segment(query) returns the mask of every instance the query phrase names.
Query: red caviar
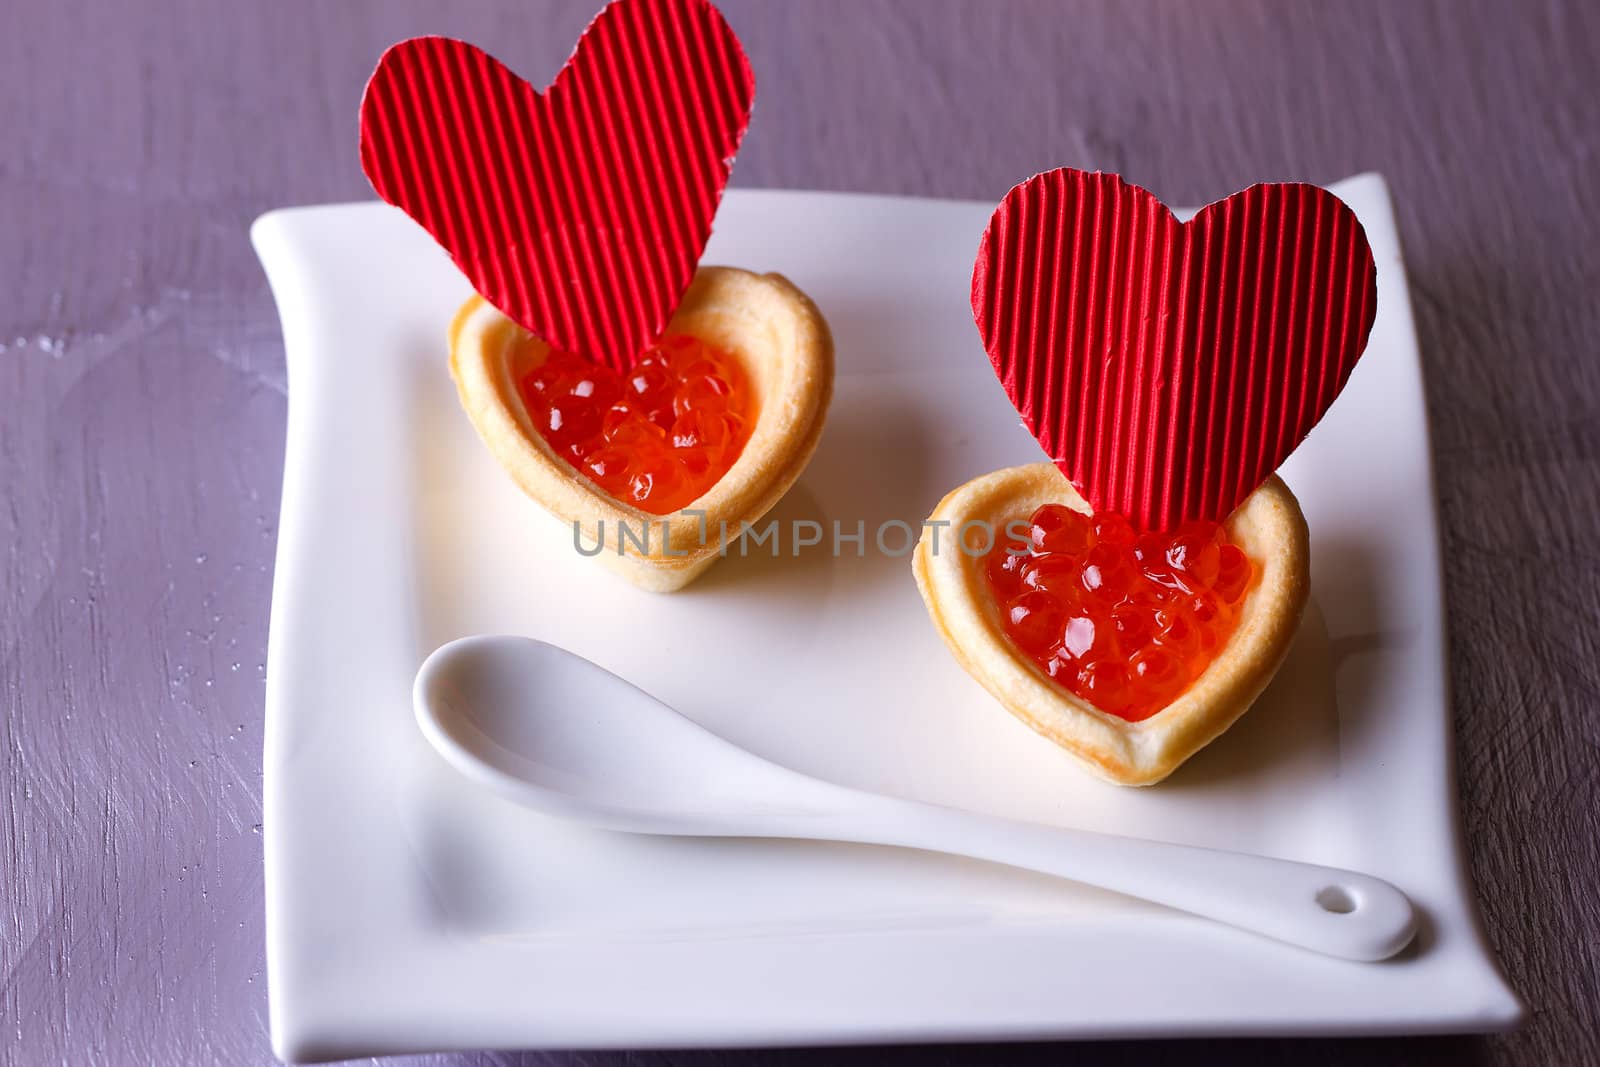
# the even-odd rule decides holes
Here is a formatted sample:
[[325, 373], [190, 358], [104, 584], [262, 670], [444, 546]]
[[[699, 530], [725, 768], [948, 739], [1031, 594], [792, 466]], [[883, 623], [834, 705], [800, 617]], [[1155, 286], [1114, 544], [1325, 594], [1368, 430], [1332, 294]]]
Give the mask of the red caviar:
[[1008, 639], [1058, 684], [1103, 711], [1133, 722], [1146, 719], [1179, 697], [1207, 667], [1232, 634], [1257, 568], [1215, 522], [1193, 522], [1167, 533], [1136, 533], [1123, 517], [1112, 515], [1088, 516], [1060, 504], [1046, 504], [1031, 515], [1026, 544], [1001, 536], [982, 564]]
[[555, 348], [519, 382], [522, 399], [530, 418], [553, 450], [612, 497], [654, 514], [670, 514], [694, 502], [726, 474], [741, 453], [755, 425], [756, 403], [743, 369], [734, 356], [687, 334], [664, 335], [625, 375]]

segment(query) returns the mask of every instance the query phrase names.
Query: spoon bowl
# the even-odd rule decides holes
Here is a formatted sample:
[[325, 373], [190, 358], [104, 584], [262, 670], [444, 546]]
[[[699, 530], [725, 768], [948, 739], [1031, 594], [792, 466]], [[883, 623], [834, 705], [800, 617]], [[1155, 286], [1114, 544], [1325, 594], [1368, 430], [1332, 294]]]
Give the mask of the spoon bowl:
[[616, 675], [557, 646], [517, 636], [479, 636], [453, 641], [433, 653], [418, 672], [413, 695], [419, 726], [434, 748], [462, 772], [503, 794], [545, 813], [611, 829], [676, 835], [745, 836], [738, 828], [748, 825], [760, 836], [770, 836], [756, 821], [778, 814], [809, 813], [843, 790], [781, 768], [713, 734]]
[[873, 843], [974, 857], [1083, 882], [1170, 906], [1332, 956], [1365, 961], [1386, 959], [1403, 949], [1415, 932], [1411, 902], [1394, 886], [1370, 875], [1280, 859], [1017, 822], [850, 789], [782, 768], [720, 738], [621, 678], [557, 646], [517, 636], [478, 636], [447, 643], [427, 658], [415, 678], [414, 703], [419, 726], [433, 747], [467, 777], [544, 814], [613, 830], [672, 835], [781, 837]]

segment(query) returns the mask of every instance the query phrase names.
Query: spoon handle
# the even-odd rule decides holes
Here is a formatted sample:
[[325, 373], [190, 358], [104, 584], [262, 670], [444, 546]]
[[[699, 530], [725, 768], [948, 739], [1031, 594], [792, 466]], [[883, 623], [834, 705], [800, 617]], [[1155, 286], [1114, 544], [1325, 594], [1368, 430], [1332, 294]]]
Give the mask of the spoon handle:
[[1357, 961], [1378, 961], [1394, 955], [1409, 943], [1417, 925], [1412, 904], [1401, 891], [1381, 879], [1351, 871], [1255, 855], [1018, 822], [873, 795], [842, 822], [852, 827], [849, 838], [973, 857], [1086, 883], [1212, 919], [1324, 954]]

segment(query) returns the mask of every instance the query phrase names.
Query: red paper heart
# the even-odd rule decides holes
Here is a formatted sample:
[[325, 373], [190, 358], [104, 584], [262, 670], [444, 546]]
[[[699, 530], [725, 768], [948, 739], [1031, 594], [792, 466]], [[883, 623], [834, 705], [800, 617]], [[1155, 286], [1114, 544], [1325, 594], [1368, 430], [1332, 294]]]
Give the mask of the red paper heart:
[[1367, 342], [1376, 310], [1375, 268], [1365, 233], [1352, 211], [1332, 194], [1307, 184], [1260, 184], [1206, 207], [1185, 225], [1149, 192], [1111, 175], [1059, 168], [1015, 186], [996, 208], [979, 247], [971, 300], [979, 331], [1006, 391], [1045, 451], [1095, 509], [1120, 512], [1141, 528], [1170, 528], [1189, 519], [1222, 520], [1281, 464], [1332, 404]]
[[615, 0], [596, 17], [549, 88], [542, 94], [487, 54], [463, 42], [437, 37], [412, 38], [388, 49], [369, 81], [361, 108], [361, 165], [379, 196], [405, 210], [444, 246], [478, 292], [514, 320], [551, 344], [624, 370], [662, 333], [694, 273], [748, 120], [754, 92], [753, 76], [740, 43], [718, 11], [705, 0]]

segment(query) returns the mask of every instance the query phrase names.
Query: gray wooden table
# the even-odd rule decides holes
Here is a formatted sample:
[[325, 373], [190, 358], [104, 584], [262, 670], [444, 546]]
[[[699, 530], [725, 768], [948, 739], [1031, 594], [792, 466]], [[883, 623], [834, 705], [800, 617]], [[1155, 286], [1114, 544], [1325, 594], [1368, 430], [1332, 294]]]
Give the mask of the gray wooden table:
[[[433, 31], [482, 42], [536, 80], [559, 66], [598, 0], [128, 4], [12, 0], [0, 15], [0, 793], [0, 1062], [22, 1064], [267, 1063], [259, 827], [263, 668], [285, 421], [284, 365], [275, 309], [244, 234], [250, 219], [272, 206], [368, 197], [355, 155], [354, 114], [365, 77], [386, 43]], [[1388, 175], [1398, 202], [1427, 372], [1442, 514], [1465, 833], [1489, 938], [1535, 1012], [1524, 1031], [1506, 1036], [1343, 1042], [1229, 1042], [751, 1054], [749, 1061], [967, 1062], [1595, 1062], [1600, 1055], [1600, 655], [1600, 9], [1590, 2], [1063, 2], [726, 0], [761, 80], [755, 120], [734, 183], [996, 199], [1017, 179], [1058, 164], [1118, 170], [1175, 203], [1203, 203], [1260, 179], [1330, 180], [1371, 168]], [[557, 1054], [417, 1058], [438, 1065], [569, 1061]], [[745, 1061], [742, 1054], [638, 1056], [659, 1063]]]

